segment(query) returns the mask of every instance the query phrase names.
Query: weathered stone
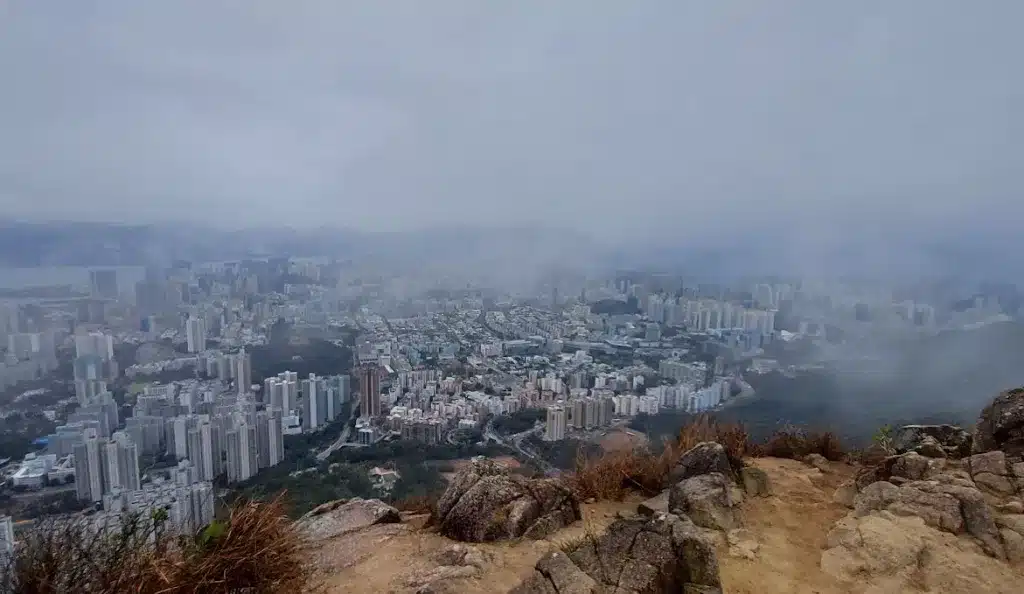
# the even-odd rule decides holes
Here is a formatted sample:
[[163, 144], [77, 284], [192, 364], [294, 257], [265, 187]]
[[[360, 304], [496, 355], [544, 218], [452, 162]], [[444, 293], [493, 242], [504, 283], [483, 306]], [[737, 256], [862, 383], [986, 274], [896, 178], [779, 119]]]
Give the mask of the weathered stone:
[[925, 435], [921, 440], [920, 444], [915, 447], [912, 451], [924, 456], [932, 458], [946, 458], [947, 454], [938, 440], [930, 435]]
[[456, 475], [438, 503], [438, 516], [441, 533], [455, 540], [471, 542], [480, 542], [522, 537], [534, 539], [543, 538], [558, 529], [580, 519], [579, 503], [571, 491], [558, 481], [550, 479], [531, 479], [518, 475], [513, 475], [491, 461], [485, 459], [476, 461]]
[[970, 472], [972, 476], [982, 473], [986, 473], [1001, 476], [1007, 476], [1009, 470], [1006, 463], [1006, 455], [1001, 451], [993, 451], [984, 453], [972, 455], [969, 459], [968, 463]]
[[926, 478], [931, 468], [931, 459], [915, 452], [908, 452], [897, 457], [892, 464], [890, 471], [891, 476], [902, 477], [911, 480], [920, 480]]
[[971, 435], [966, 431], [954, 425], [907, 425], [895, 430], [893, 437], [893, 447], [899, 454], [913, 451], [925, 456], [935, 458], [961, 458], [967, 456], [971, 453]]
[[806, 456], [803, 461], [807, 464], [819, 470], [824, 473], [828, 473], [832, 471], [828, 460], [820, 454], [813, 453]]
[[996, 516], [995, 521], [998, 526], [1012, 530], [1023, 536], [1024, 536], [1024, 515], [1020, 514], [1004, 514], [1002, 515]]
[[1001, 495], [1012, 495], [1017, 491], [1008, 477], [985, 472], [981, 472], [974, 475], [974, 481], [979, 488], [984, 491], [992, 494]]
[[853, 508], [855, 499], [857, 495], [856, 485], [851, 481], [841, 484], [835, 491], [832, 498], [833, 502], [834, 502], [849, 508]]
[[1011, 474], [1019, 479], [1024, 479], [1024, 462], [1017, 462], [1011, 465]]
[[296, 526], [312, 540], [327, 539], [377, 524], [390, 523], [397, 523], [401, 521], [400, 513], [394, 508], [376, 499], [366, 500], [359, 498], [327, 503], [317, 507], [299, 519]]
[[1024, 561], [1024, 536], [1007, 528], [1001, 528], [1000, 533], [1004, 548], [1006, 552], [1007, 560], [1014, 563]]
[[650, 517], [658, 513], [664, 513], [669, 511], [669, 491], [665, 490], [658, 495], [639, 503], [636, 511], [641, 515]]
[[981, 453], [999, 450], [1012, 457], [1021, 457], [1024, 453], [1024, 387], [1002, 392], [987, 406], [983, 409], [975, 427], [973, 442], [973, 452]]
[[1004, 514], [1024, 514], [1024, 502], [1017, 500], [1011, 500], [997, 506], [997, 510]]
[[669, 508], [673, 513], [684, 513], [696, 524], [703, 527], [724, 530], [732, 529], [736, 522], [734, 510], [735, 504], [731, 496], [731, 482], [721, 473], [712, 473], [693, 477], [679, 482], [670, 489]]
[[767, 496], [771, 494], [771, 489], [770, 480], [766, 472], [762, 469], [751, 466], [744, 466], [740, 472], [740, 476], [743, 488], [747, 495], [754, 497], [762, 496]]
[[564, 552], [556, 551], [544, 556], [537, 562], [535, 567], [538, 572], [550, 581], [555, 590], [560, 594], [588, 594], [598, 590], [598, 585], [596, 581], [578, 568]]
[[533, 573], [511, 592], [517, 594], [587, 594], [599, 592], [616, 592], [640, 594], [659, 594], [663, 592], [721, 592], [717, 558], [713, 546], [701, 536], [691, 520], [671, 514], [660, 513], [652, 518], [635, 518], [616, 521], [600, 536], [586, 541], [577, 549], [568, 553], [555, 552], [547, 555], [538, 562]]
[[884, 509], [890, 504], [896, 501], [899, 496], [899, 487], [886, 481], [877, 481], [863, 488], [856, 496], [854, 500], [854, 512], [857, 517], [862, 516], [872, 511]]
[[755, 559], [760, 546], [755, 537], [748, 529], [735, 529], [730, 531], [726, 534], [729, 555], [735, 557], [751, 560]]
[[731, 479], [735, 476], [726, 452], [723, 446], [715, 442], [701, 442], [683, 454], [669, 475], [668, 480], [669, 484], [673, 485], [683, 480], [696, 476], [712, 473], [719, 473]]
[[1002, 548], [994, 518], [982, 494], [977, 488], [965, 487], [941, 483], [936, 481], [920, 481], [912, 484], [918, 489], [937, 493], [944, 493], [955, 497], [960, 503], [960, 510], [966, 531], [978, 540], [987, 554], [997, 558], [1005, 558], [1005, 553]]

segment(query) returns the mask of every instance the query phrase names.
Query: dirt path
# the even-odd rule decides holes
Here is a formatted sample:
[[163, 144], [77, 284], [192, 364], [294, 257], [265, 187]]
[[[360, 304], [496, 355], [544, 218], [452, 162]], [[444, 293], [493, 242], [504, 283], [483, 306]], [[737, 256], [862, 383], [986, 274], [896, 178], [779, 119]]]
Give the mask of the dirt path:
[[[836, 486], [853, 474], [851, 467], [835, 463], [832, 473], [824, 474], [800, 462], [776, 459], [761, 459], [750, 462], [768, 472], [774, 493], [771, 497], [750, 499], [745, 502], [745, 524], [761, 545], [756, 559], [750, 560], [730, 556], [724, 540], [718, 548], [724, 591], [733, 594], [796, 593], [845, 594], [850, 590], [819, 570], [819, 562], [827, 532], [848, 510], [830, 500]], [[328, 571], [325, 584], [329, 593], [368, 594], [416, 591], [408, 582], [410, 577], [437, 567], [436, 555], [453, 543], [434, 532], [402, 524], [378, 526], [326, 542], [316, 553], [318, 565]], [[603, 502], [583, 506], [584, 520], [543, 541], [481, 544], [475, 546], [490, 559], [480, 576], [451, 581], [447, 591], [471, 594], [492, 594], [508, 591], [531, 571], [537, 559], [552, 548], [585, 533], [601, 533], [615, 518], [617, 512], [633, 513], [641, 497], [622, 502]]]
[[852, 476], [853, 468], [842, 464], [832, 464], [832, 472], [825, 474], [800, 462], [789, 460], [767, 458], [750, 461], [756, 466], [766, 471], [772, 483], [773, 496], [749, 499], [744, 504], [746, 527], [754, 533], [760, 545], [757, 558], [751, 561], [731, 556], [720, 546], [719, 557], [724, 591], [731, 594], [808, 593], [832, 594], [850, 592], [847, 588], [820, 570], [819, 564], [828, 531], [848, 510], [830, 499], [835, 489], [841, 482]]

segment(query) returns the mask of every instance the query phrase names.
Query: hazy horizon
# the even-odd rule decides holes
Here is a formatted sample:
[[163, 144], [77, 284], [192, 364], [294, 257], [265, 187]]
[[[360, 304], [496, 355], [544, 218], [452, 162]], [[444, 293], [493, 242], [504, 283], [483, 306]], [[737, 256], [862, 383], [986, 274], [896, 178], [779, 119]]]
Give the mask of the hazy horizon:
[[947, 235], [988, 236], [1008, 228], [1024, 203], [1019, 197], [1024, 160], [1020, 99], [1024, 83], [1012, 75], [1014, 58], [1024, 47], [1015, 30], [1024, 6], [1007, 0], [971, 5], [953, 1], [867, 2], [852, 4], [648, 1], [627, 4], [582, 2], [494, 4], [467, 1], [409, 2], [180, 2], [161, 4], [108, 0], [71, 6], [21, 0], [5, 4], [0, 22], [0, 73], [7, 82], [0, 106], [0, 206], [8, 218], [142, 223], [192, 222], [237, 228], [281, 224], [303, 229], [324, 225], [372, 231], [411, 230], [456, 224], [486, 226], [546, 224], [593, 235], [707, 243], [769, 230], [782, 241], [815, 248], [825, 242], [867, 245], [900, 233], [921, 244]]

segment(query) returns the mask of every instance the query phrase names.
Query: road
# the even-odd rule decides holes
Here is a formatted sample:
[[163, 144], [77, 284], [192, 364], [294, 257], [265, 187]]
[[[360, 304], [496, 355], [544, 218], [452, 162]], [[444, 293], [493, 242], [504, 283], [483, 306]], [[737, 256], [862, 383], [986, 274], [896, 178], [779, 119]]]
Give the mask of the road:
[[532, 429], [505, 437], [500, 436], [493, 428], [493, 418], [485, 425], [484, 432], [484, 437], [513, 450], [536, 463], [545, 474], [555, 471], [555, 467], [548, 463], [533, 451], [522, 444], [523, 440], [530, 435], [542, 430], [543, 426], [539, 425]]
[[337, 440], [335, 440], [332, 444], [322, 451], [316, 454], [317, 460], [322, 461], [326, 460], [335, 450], [344, 447], [350, 436], [354, 425], [353, 421], [358, 417], [359, 407], [359, 403], [353, 403], [352, 410], [350, 416]]

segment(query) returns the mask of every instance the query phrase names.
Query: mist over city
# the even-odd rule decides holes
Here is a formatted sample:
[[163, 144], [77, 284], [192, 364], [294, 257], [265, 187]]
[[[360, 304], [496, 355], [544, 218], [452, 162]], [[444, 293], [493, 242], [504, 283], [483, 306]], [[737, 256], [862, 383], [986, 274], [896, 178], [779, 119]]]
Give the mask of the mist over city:
[[289, 491], [296, 518], [330, 500], [352, 497], [409, 498], [436, 494], [459, 466], [478, 456], [502, 457], [549, 478], [571, 470], [576, 455], [623, 442], [654, 447], [700, 415], [741, 424], [758, 437], [791, 427], [833, 432], [851, 445], [868, 445], [880, 426], [920, 423], [971, 425], [995, 394], [1024, 384], [1024, 243], [1016, 226], [1024, 217], [1024, 79], [1015, 74], [1024, 4], [1002, 0], [828, 3], [735, 1], [385, 2], [20, 2], [0, 5], [0, 473], [0, 550], [6, 524], [60, 514], [87, 514], [98, 523], [160, 505], [193, 532], [212, 522], [219, 502]]

